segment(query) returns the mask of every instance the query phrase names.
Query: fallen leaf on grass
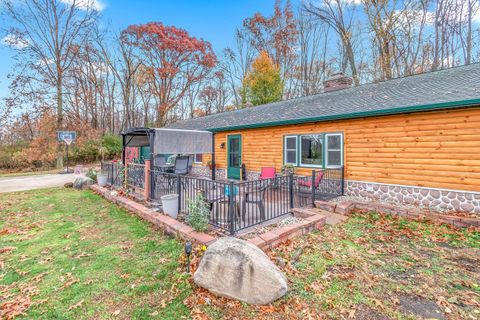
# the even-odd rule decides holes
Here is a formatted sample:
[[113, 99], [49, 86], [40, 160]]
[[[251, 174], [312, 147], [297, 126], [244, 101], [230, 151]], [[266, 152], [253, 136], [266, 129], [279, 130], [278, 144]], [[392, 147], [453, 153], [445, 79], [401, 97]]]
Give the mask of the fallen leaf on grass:
[[13, 319], [18, 316], [23, 315], [25, 315], [25, 311], [30, 307], [31, 303], [31, 301], [29, 297], [24, 297], [18, 296], [14, 299], [3, 303], [0, 306], [1, 313], [0, 314], [4, 319]]
[[30, 272], [26, 271], [22, 271], [17, 269], [17, 270], [14, 271], [21, 276], [24, 276], [28, 274]]
[[71, 257], [74, 259], [78, 259], [80, 258], [92, 256], [93, 254], [82, 253], [78, 255]]
[[0, 253], [8, 253], [17, 249], [16, 247], [10, 246], [6, 246], [8, 247], [4, 247], [0, 248]]
[[83, 298], [82, 300], [81, 300], [77, 303], [69, 307], [67, 310], [70, 311], [78, 308], [81, 307], [84, 302]]
[[375, 306], [380, 308], [383, 309], [384, 307], [383, 303], [379, 300], [377, 299], [372, 299], [375, 304]]
[[113, 316], [118, 316], [120, 314], [121, 310], [117, 310], [113, 312], [112, 315]]
[[348, 314], [348, 318], [351, 319], [355, 319], [355, 316], [356, 310], [352, 309], [350, 310], [349, 310]]
[[39, 292], [38, 288], [35, 286], [22, 286], [24, 287], [20, 287], [20, 289], [21, 293], [28, 296], [32, 296], [38, 294]]
[[62, 289], [65, 289], [69, 287], [74, 284], [79, 282], [79, 279], [75, 279], [77, 278], [73, 279], [65, 283], [62, 287]]
[[32, 280], [37, 282], [39, 281], [48, 274], [48, 272], [44, 272], [34, 277]]

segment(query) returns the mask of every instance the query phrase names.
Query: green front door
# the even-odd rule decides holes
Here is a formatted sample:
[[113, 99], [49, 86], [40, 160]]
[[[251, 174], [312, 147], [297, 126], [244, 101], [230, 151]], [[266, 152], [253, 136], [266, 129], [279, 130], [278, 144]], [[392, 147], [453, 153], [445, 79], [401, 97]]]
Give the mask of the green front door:
[[228, 164], [227, 173], [229, 179], [240, 179], [242, 158], [241, 153], [241, 135], [228, 135], [227, 160]]

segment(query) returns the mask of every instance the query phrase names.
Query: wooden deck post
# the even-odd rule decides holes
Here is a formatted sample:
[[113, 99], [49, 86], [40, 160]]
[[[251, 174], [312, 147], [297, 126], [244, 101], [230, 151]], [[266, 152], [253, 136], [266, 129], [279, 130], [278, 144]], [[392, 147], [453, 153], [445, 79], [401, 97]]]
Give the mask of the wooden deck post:
[[150, 195], [151, 186], [150, 171], [151, 165], [150, 167], [151, 161], [150, 159], [147, 160], [146, 158], [145, 162], [144, 171], [145, 169], [144, 176], [144, 199], [145, 201], [149, 199]]

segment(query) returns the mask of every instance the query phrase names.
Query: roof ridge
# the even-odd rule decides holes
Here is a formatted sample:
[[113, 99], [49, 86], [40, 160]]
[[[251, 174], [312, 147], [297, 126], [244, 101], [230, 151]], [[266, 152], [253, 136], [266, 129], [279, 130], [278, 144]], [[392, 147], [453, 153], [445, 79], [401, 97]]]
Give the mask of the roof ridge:
[[443, 69], [365, 84], [335, 91], [319, 93], [265, 104], [252, 107], [243, 108], [221, 113], [179, 121], [168, 127], [187, 127], [216, 128], [225, 127], [242, 123], [261, 123], [275, 119], [300, 119], [318, 115], [324, 115], [373, 110], [378, 109], [386, 110], [390, 108], [401, 107], [408, 104], [415, 105], [428, 105], [432, 103], [460, 101], [480, 98], [480, 63], [472, 63], [472, 64]]

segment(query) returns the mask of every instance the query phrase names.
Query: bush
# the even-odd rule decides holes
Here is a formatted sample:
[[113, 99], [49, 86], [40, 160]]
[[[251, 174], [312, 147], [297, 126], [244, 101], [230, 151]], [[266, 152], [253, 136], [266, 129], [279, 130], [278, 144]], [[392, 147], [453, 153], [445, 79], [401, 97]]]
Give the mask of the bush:
[[191, 226], [195, 231], [202, 232], [207, 230], [208, 226], [210, 211], [207, 203], [202, 195], [198, 194], [194, 200], [190, 200], [188, 204], [188, 215], [186, 216], [186, 220], [187, 224]]
[[122, 142], [121, 138], [117, 135], [111, 134], [106, 134], [102, 137], [102, 141], [101, 144], [105, 151], [105, 157], [110, 158], [114, 157], [121, 154], [122, 150]]
[[100, 138], [91, 139], [83, 141], [78, 141], [78, 143], [74, 145], [74, 149], [73, 153], [72, 158], [75, 162], [90, 162], [97, 161], [100, 159], [110, 159], [115, 157], [121, 154], [122, 150], [122, 142], [120, 137], [116, 135], [112, 134], [106, 134]]
[[91, 179], [95, 182], [97, 182], [97, 171], [95, 169], [91, 168], [90, 168], [86, 174], [86, 178], [87, 177]]

